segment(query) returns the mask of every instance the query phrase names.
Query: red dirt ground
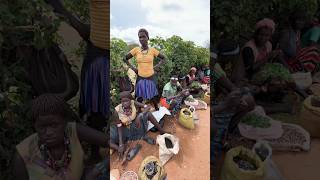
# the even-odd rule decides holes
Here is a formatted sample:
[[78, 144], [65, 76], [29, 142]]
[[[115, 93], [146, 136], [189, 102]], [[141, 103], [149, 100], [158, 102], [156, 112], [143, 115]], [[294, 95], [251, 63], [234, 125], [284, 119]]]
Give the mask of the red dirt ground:
[[[180, 141], [180, 150], [178, 155], [172, 157], [165, 165], [165, 170], [167, 174], [168, 179], [173, 180], [203, 180], [210, 179], [210, 130], [209, 132], [210, 124], [210, 107], [206, 110], [201, 110], [197, 111], [200, 121], [194, 130], [189, 130], [184, 128], [177, 123], [174, 124], [176, 131], [174, 135], [178, 137]], [[138, 142], [142, 144], [142, 148], [138, 154], [133, 160], [128, 163], [126, 167], [122, 167], [120, 162], [118, 160], [118, 156], [115, 152], [111, 157], [111, 169], [119, 169], [121, 173], [130, 170], [138, 172], [139, 167], [144, 158], [150, 155], [157, 157], [159, 157], [159, 150], [158, 145], [150, 145], [142, 141], [136, 141], [130, 143], [132, 148]], [[165, 126], [165, 130], [169, 130], [170, 121], [166, 120]], [[155, 133], [149, 132], [149, 136], [154, 138], [160, 133]]]

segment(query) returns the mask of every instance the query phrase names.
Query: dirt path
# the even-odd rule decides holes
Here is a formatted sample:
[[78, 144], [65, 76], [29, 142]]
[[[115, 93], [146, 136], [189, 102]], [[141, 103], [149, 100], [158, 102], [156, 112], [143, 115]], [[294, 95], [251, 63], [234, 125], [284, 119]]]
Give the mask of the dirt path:
[[275, 163], [286, 180], [318, 180], [319, 178], [320, 156], [320, 139], [313, 139], [311, 143], [311, 150], [308, 152], [293, 152], [273, 153], [272, 158], [274, 162]]
[[[206, 110], [201, 110], [197, 111], [200, 119], [200, 123], [198, 125], [195, 130], [188, 130], [175, 123], [176, 133], [175, 135], [180, 138], [180, 149], [179, 154], [168, 161], [164, 166], [168, 176], [168, 179], [173, 180], [204, 180], [209, 179], [210, 171], [210, 133], [209, 129], [210, 125], [210, 107]], [[119, 169], [121, 173], [130, 170], [137, 172], [139, 168], [140, 164], [144, 158], [150, 155], [154, 156], [159, 157], [158, 152], [158, 145], [149, 145], [142, 141], [138, 141], [143, 145], [141, 150], [137, 156], [131, 161], [130, 161], [126, 167], [122, 167], [118, 161], [118, 156], [115, 152], [111, 157], [111, 169]], [[165, 129], [167, 129], [171, 122], [166, 119], [165, 125]], [[150, 136], [155, 137], [159, 134], [157, 133], [148, 132]], [[133, 146], [138, 142], [133, 142], [132, 145]]]

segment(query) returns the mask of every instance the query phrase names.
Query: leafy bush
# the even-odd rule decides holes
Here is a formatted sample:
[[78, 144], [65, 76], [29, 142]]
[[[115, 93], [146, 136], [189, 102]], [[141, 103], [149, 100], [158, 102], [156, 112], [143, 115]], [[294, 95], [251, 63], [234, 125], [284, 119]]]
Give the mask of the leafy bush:
[[275, 21], [278, 26], [282, 26], [286, 24], [289, 16], [291, 12], [298, 8], [304, 10], [309, 18], [316, 12], [318, 8], [319, 0], [282, 0], [260, 1], [253, 1], [243, 0], [235, 1], [215, 0], [212, 7], [211, 18], [214, 19], [212, 38], [212, 42], [217, 42], [222, 32], [223, 32], [225, 36], [235, 40], [241, 40], [242, 36], [250, 37], [254, 30], [254, 26], [257, 21], [263, 18], [271, 18]]
[[[0, 2], [0, 93], [0, 169], [1, 179], [12, 179], [12, 173], [11, 164], [12, 158], [15, 152], [15, 145], [34, 132], [33, 125], [30, 114], [30, 102], [33, 97], [32, 89], [26, 73], [24, 67], [25, 62], [22, 61], [23, 54], [20, 47], [28, 46], [32, 46], [38, 49], [49, 47], [53, 44], [58, 43], [63, 43], [63, 41], [57, 32], [60, 25], [61, 19], [53, 14], [51, 6], [46, 4], [44, 0], [16, 0], [12, 1], [4, 0]], [[64, 3], [72, 12], [80, 17], [84, 22], [88, 22], [89, 15], [88, 0], [65, 0]], [[83, 47], [79, 50], [79, 54], [83, 51]]]

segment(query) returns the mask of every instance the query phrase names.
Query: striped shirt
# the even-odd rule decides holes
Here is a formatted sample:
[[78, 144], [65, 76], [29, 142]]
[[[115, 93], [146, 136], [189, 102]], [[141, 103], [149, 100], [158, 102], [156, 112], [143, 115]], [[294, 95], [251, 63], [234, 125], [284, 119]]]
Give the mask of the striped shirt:
[[90, 38], [91, 42], [96, 46], [103, 49], [110, 49], [110, 1], [108, 0], [91, 0], [90, 3], [90, 22], [91, 20]]

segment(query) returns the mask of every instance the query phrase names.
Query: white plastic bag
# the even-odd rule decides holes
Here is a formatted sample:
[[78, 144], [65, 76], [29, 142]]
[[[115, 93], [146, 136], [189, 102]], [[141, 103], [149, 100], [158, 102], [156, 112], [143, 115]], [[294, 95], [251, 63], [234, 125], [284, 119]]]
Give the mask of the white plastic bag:
[[263, 161], [262, 161], [264, 168], [264, 176], [262, 180], [284, 180], [284, 179], [280, 172], [272, 160], [271, 155], [272, 157], [272, 149], [268, 142], [264, 141], [258, 141], [251, 150], [259, 156], [256, 152], [255, 149], [262, 147], [266, 148], [268, 151], [268, 155], [267, 155], [265, 160]]
[[[178, 154], [179, 150], [179, 139], [176, 137], [170, 134], [164, 134], [162, 135], [158, 135], [156, 141], [158, 145], [159, 143], [159, 159], [162, 166], [174, 155]], [[173, 148], [167, 148], [165, 141], [165, 138], [167, 138], [172, 142], [173, 146]]]
[[301, 89], [306, 89], [310, 87], [313, 81], [312, 76], [310, 72], [303, 73], [305, 72], [297, 72], [292, 74], [292, 78], [293, 78], [297, 86]]

